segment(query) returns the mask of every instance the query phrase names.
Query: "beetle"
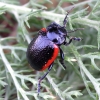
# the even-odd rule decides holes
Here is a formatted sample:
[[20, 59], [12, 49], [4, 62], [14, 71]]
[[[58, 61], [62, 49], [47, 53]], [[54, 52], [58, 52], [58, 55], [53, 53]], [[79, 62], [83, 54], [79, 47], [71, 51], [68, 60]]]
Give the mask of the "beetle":
[[[64, 55], [63, 51], [60, 46], [63, 45], [67, 46], [68, 45], [72, 42], [72, 40], [80, 41], [81, 39], [82, 38], [73, 37], [69, 37], [68, 34], [69, 33], [74, 32], [81, 29], [81, 28], [76, 29], [69, 32], [66, 29], [66, 25], [68, 21], [67, 18], [69, 17], [67, 17], [69, 13], [70, 12], [68, 12], [65, 17], [63, 21], [63, 25], [62, 26], [54, 22], [47, 26], [47, 28], [43, 28], [38, 32], [38, 36], [35, 37], [28, 46], [27, 51], [27, 58], [29, 63], [31, 67], [35, 69], [37, 71], [43, 71], [48, 68], [48, 71], [41, 77], [40, 78], [38, 82], [38, 87], [37, 91], [39, 95], [40, 89], [40, 84], [41, 82], [46, 76], [50, 71], [52, 69], [54, 61], [57, 57], [60, 51], [60, 60], [59, 60], [62, 65], [64, 68], [65, 70], [66, 68], [66, 67], [64, 63]], [[66, 37], [70, 39], [69, 40], [69, 42], [66, 41]]]

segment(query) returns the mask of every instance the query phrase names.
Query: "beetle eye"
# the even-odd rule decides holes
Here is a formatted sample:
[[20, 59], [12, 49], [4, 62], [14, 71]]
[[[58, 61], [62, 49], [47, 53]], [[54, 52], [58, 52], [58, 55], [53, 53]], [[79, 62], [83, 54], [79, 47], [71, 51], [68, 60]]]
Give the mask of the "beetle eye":
[[53, 39], [53, 42], [58, 42], [58, 40], [57, 39]]

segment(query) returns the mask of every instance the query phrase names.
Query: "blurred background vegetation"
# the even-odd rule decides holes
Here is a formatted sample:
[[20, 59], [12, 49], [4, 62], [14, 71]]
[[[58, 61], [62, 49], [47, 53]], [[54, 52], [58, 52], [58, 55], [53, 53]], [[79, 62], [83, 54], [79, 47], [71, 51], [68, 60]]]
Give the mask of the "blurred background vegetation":
[[[100, 54], [99, 50], [100, 46], [100, 0], [0, 0], [0, 100], [100, 100]], [[65, 56], [65, 65], [68, 67], [65, 71], [59, 63], [59, 56], [55, 61], [54, 66], [52, 70], [47, 77], [43, 80], [41, 89], [40, 96], [37, 96], [37, 84], [39, 77], [47, 71], [42, 72], [38, 72], [31, 68], [27, 62], [26, 53], [27, 47], [30, 42], [35, 35], [37, 35], [38, 31], [43, 27], [45, 27], [54, 21], [61, 25], [67, 11], [71, 9], [73, 6], [74, 8], [68, 17], [68, 25], [65, 27], [69, 30], [72, 30], [76, 28], [84, 28], [84, 30], [80, 30], [73, 33], [69, 33], [70, 36], [81, 37], [83, 40], [79, 42], [74, 42], [70, 45], [66, 47], [67, 46], [62, 46]]]

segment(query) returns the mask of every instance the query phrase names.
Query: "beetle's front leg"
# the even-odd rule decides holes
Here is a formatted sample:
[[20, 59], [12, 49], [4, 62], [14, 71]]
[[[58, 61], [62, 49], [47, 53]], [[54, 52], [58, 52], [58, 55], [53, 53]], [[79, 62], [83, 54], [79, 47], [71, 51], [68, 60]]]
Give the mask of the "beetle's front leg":
[[64, 44], [65, 45], [67, 46], [68, 45], [73, 41], [71, 40], [81, 41], [83, 39], [75, 37], [71, 37], [68, 43], [65, 41]]
[[61, 48], [59, 46], [60, 51], [60, 55], [61, 59], [59, 61], [64, 68], [65, 70], [66, 68], [66, 67], [64, 63], [64, 54]]

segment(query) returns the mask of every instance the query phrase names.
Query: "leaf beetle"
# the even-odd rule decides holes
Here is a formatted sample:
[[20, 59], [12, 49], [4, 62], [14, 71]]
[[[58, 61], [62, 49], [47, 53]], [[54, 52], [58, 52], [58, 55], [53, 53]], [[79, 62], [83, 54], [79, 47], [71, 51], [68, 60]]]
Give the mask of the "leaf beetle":
[[[65, 70], [66, 68], [66, 67], [64, 63], [64, 55], [63, 51], [60, 46], [63, 45], [67, 46], [68, 45], [72, 42], [72, 40], [80, 41], [81, 39], [82, 38], [73, 37], [69, 37], [68, 34], [69, 33], [74, 32], [81, 29], [81, 28], [76, 29], [69, 32], [64, 28], [66, 28], [66, 24], [68, 20], [66, 19], [69, 17], [67, 17], [70, 11], [66, 14], [66, 15], [63, 21], [63, 25], [62, 26], [54, 22], [47, 26], [47, 28], [43, 28], [38, 32], [38, 36], [35, 37], [28, 46], [27, 51], [27, 58], [29, 63], [31, 67], [35, 69], [37, 71], [43, 71], [48, 68], [48, 71], [41, 77], [40, 78], [38, 82], [38, 88], [37, 90], [39, 95], [40, 89], [40, 84], [41, 82], [46, 76], [50, 71], [52, 69], [54, 60], [55, 60], [58, 55], [59, 51], [60, 53], [60, 60], [59, 60], [62, 65], [64, 68]], [[69, 40], [69, 42], [66, 41], [66, 37], [70, 39]]]

